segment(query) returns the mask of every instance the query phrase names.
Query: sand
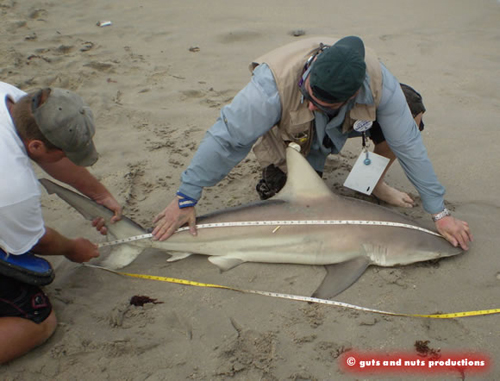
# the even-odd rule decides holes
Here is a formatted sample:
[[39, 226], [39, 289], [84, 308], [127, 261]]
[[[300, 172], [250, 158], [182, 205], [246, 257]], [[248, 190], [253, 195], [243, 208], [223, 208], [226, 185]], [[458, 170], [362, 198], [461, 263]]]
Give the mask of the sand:
[[[248, 62], [269, 50], [297, 39], [292, 32], [302, 30], [307, 35], [360, 35], [401, 82], [412, 85], [423, 94], [427, 109], [424, 139], [437, 174], [447, 189], [446, 202], [456, 217], [468, 221], [476, 239], [466, 254], [438, 261], [395, 268], [370, 268], [356, 284], [335, 300], [371, 308], [408, 313], [453, 312], [499, 308], [500, 263], [498, 259], [500, 204], [497, 199], [499, 154], [498, 137], [500, 70], [500, 2], [492, 0], [352, 1], [195, 1], [191, 0], [27, 1], [0, 0], [0, 79], [26, 90], [46, 86], [66, 87], [79, 93], [94, 110], [98, 130], [95, 140], [102, 157], [91, 170], [125, 207], [125, 214], [148, 228], [154, 216], [173, 199], [181, 175], [206, 131], [216, 119], [221, 106], [228, 103], [249, 80]], [[263, 380], [388, 379], [388, 374], [358, 376], [340, 371], [339, 355], [348, 349], [381, 353], [408, 351], [415, 354], [415, 341], [427, 341], [431, 350], [477, 351], [492, 358], [490, 371], [467, 379], [493, 379], [499, 377], [498, 315], [442, 320], [387, 316], [336, 307], [125, 277], [58, 259], [52, 260], [58, 276], [46, 289], [59, 319], [58, 330], [47, 343], [19, 359], [0, 367], [0, 380], [225, 380]], [[174, 263], [166, 263], [167, 254], [149, 249], [125, 270], [129, 272], [178, 278], [245, 288], [309, 296], [323, 278], [323, 267], [291, 265], [245, 264], [222, 274], [201, 255]], [[253, 189], [260, 172], [252, 154], [216, 187], [206, 189], [198, 209], [199, 214], [258, 199]], [[83, 236], [96, 241], [102, 240], [86, 221], [57, 198], [42, 196], [46, 223], [69, 237]], [[329, 158], [325, 182], [344, 195], [353, 195], [341, 186], [360, 149], [360, 141], [351, 141], [341, 155]], [[413, 194], [418, 204], [413, 210], [399, 210], [432, 227], [413, 188], [397, 163], [388, 173], [388, 183]], [[129, 302], [133, 295], [145, 295], [162, 303], [133, 307]], [[112, 20], [112, 26], [98, 27], [97, 21]], [[463, 379], [458, 370], [447, 379]], [[426, 372], [417, 378], [432, 377]]]

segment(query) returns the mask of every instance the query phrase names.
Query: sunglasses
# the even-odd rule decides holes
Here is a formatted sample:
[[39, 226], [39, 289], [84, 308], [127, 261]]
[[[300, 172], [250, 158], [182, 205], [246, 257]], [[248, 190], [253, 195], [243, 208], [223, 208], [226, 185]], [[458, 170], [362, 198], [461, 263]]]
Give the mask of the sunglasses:
[[304, 68], [304, 72], [298, 84], [302, 95], [301, 103], [306, 100], [312, 104], [318, 109], [324, 113], [331, 116], [335, 116], [338, 112], [338, 110], [344, 106], [348, 101], [343, 102], [337, 107], [333, 108], [322, 105], [313, 99], [306, 86], [307, 79], [310, 73], [311, 69], [313, 65], [313, 59], [316, 55], [309, 58]]
[[335, 116], [338, 112], [338, 110], [342, 108], [347, 102], [347, 101], [340, 103], [339, 106], [338, 106], [334, 108], [321, 105], [314, 100], [311, 95], [307, 89], [305, 85], [306, 83], [307, 76], [301, 81], [300, 86], [300, 90], [302, 94], [302, 103], [304, 99], [311, 103], [312, 104], [318, 109], [328, 115]]

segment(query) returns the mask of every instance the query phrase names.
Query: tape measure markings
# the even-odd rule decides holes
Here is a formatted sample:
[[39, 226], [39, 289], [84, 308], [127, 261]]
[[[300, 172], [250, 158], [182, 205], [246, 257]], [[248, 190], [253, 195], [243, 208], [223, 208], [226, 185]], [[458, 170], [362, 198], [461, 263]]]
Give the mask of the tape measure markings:
[[[399, 227], [415, 230], [427, 233], [435, 236], [442, 237], [440, 234], [421, 227], [402, 223], [383, 221], [349, 220], [276, 220], [274, 221], [251, 221], [229, 222], [209, 223], [196, 225], [197, 229], [221, 228], [234, 227], [263, 226], [278, 226], [273, 232], [274, 234], [280, 226], [318, 225], [351, 225], [374, 226]], [[144, 234], [97, 244], [99, 248], [132, 242], [153, 237], [153, 234]], [[178, 228], [177, 233], [189, 230], [189, 227]]]
[[98, 248], [117, 245], [119, 244], [123, 244], [132, 242], [153, 237], [153, 235], [149, 233], [145, 234], [139, 235], [116, 240], [105, 242], [99, 243], [97, 244]]
[[86, 266], [100, 269], [120, 275], [149, 280], [161, 281], [171, 283], [198, 287], [215, 288], [235, 291], [243, 293], [254, 294], [271, 297], [304, 302], [322, 304], [346, 308], [361, 311], [393, 316], [408, 317], [430, 318], [437, 319], [446, 319], [466, 317], [477, 316], [481, 316], [500, 313], [500, 308], [483, 310], [438, 314], [412, 314], [391, 312], [363, 307], [347, 303], [311, 297], [255, 290], [249, 290], [214, 284], [204, 283], [187, 280], [167, 277], [128, 273], [117, 271], [94, 265], [84, 264]]

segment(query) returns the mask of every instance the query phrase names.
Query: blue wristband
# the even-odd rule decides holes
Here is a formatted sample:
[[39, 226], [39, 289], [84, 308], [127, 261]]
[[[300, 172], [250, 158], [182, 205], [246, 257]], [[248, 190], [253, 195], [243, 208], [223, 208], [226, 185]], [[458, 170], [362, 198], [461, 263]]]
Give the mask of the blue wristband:
[[178, 198], [178, 205], [180, 209], [186, 208], [189, 207], [193, 207], [197, 204], [197, 200], [194, 199], [189, 197], [178, 191], [177, 192], [176, 194]]

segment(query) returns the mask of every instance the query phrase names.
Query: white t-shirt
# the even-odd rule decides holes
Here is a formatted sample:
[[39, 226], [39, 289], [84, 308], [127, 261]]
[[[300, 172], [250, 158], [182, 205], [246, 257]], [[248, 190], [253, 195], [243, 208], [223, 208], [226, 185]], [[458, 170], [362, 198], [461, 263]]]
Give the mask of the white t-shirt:
[[24, 146], [16, 131], [6, 104], [7, 96], [15, 102], [26, 94], [21, 90], [4, 82], [0, 82], [0, 248], [11, 254], [23, 254], [31, 249], [45, 233], [40, 201], [40, 186]]

